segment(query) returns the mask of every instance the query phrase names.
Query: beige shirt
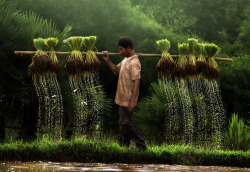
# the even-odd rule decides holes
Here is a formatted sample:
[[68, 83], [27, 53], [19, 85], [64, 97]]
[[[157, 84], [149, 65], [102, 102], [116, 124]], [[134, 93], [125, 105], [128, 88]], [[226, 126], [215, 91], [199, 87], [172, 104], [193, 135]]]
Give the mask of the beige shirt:
[[[134, 80], [142, 78], [141, 77], [140, 73], [141, 69], [141, 64], [137, 55], [134, 55], [128, 58], [126, 56], [117, 66], [117, 67], [119, 74], [118, 82], [115, 100], [115, 103], [121, 106], [123, 106], [128, 107], [131, 101], [133, 94]], [[136, 98], [136, 104], [137, 102], [139, 93], [139, 89]]]

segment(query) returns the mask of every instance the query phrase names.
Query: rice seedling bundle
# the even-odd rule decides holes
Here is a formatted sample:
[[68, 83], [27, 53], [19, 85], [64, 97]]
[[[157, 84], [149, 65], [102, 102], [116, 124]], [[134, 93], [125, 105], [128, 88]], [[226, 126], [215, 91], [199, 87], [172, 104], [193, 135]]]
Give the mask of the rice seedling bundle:
[[176, 79], [181, 80], [179, 81], [184, 81], [185, 77], [186, 79], [187, 73], [186, 69], [187, 61], [186, 55], [185, 55], [189, 48], [189, 45], [185, 43], [180, 44], [179, 42], [178, 45], [178, 49], [180, 53], [178, 56], [177, 62], [177, 66], [175, 70], [175, 75]]
[[176, 63], [173, 60], [171, 56], [168, 52], [168, 51], [170, 48], [170, 43], [167, 39], [164, 39], [156, 41], [156, 43], [161, 51], [162, 53], [162, 55], [156, 66], [156, 67], [158, 71], [158, 75], [161, 75], [165, 77], [166, 78], [170, 76], [171, 76], [172, 72], [173, 74], [176, 67]]
[[88, 37], [84, 37], [83, 43], [86, 49], [85, 64], [85, 72], [88, 74], [94, 74], [98, 73], [100, 64], [100, 62], [98, 58], [93, 50], [95, 47], [97, 37], [95, 36], [92, 36]]
[[208, 70], [209, 65], [208, 64], [206, 61], [206, 59], [204, 55], [205, 53], [205, 44], [199, 43], [198, 43], [196, 47], [196, 51], [198, 58], [197, 56], [196, 64], [197, 70], [197, 74], [203, 73]]
[[57, 46], [59, 40], [56, 38], [50, 37], [52, 38], [47, 38], [45, 41], [45, 43], [49, 50], [49, 59], [50, 57], [49, 65], [49, 69], [52, 74], [56, 75], [58, 70], [59, 70], [60, 66], [60, 65], [57, 58], [55, 51], [55, 47]]
[[65, 66], [67, 69], [70, 76], [71, 77], [80, 76], [84, 71], [84, 60], [81, 52], [80, 51], [81, 47], [83, 46], [83, 42], [84, 38], [79, 36], [74, 36], [76, 37], [71, 37], [65, 40], [71, 48], [72, 50], [71, 54], [68, 59], [65, 65]]
[[45, 39], [39, 38], [35, 39], [33, 39], [33, 42], [36, 49], [37, 50], [35, 54], [32, 58], [32, 62], [29, 66], [30, 71], [34, 80], [36, 80], [36, 78], [37, 74], [42, 75], [49, 71], [49, 60], [50, 60], [48, 55], [43, 51], [46, 45], [45, 44]]
[[194, 77], [197, 75], [196, 58], [195, 55], [195, 48], [197, 45], [198, 40], [197, 40], [193, 38], [189, 38], [188, 40], [189, 50], [190, 54], [189, 52], [189, 58], [187, 59], [187, 63], [186, 67], [187, 73], [189, 76], [193, 78]]
[[220, 50], [220, 49], [217, 45], [213, 43], [208, 43], [210, 44], [205, 44], [205, 50], [208, 57], [208, 64], [209, 66], [207, 70], [203, 73], [204, 77], [210, 81], [211, 80], [216, 80], [220, 75], [220, 69], [217, 63], [214, 58], [214, 57]]

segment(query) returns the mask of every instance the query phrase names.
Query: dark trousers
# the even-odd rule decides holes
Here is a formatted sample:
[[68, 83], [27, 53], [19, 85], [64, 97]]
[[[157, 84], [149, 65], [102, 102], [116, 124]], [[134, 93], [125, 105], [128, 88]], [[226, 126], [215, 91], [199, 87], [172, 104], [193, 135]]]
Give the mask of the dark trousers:
[[145, 142], [140, 133], [138, 129], [132, 119], [132, 113], [130, 113], [127, 107], [120, 106], [119, 108], [120, 122], [121, 129], [120, 144], [121, 146], [125, 146], [129, 147], [130, 143], [131, 140], [136, 143], [136, 146], [138, 150], [145, 150], [146, 148]]

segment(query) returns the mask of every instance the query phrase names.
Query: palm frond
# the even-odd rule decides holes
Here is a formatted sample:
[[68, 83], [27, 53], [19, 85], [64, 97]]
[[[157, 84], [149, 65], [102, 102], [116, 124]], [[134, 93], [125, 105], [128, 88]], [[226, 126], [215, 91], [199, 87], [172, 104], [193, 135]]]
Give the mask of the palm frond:
[[163, 130], [162, 127], [164, 127], [159, 125], [159, 124], [162, 120], [159, 119], [156, 113], [155, 115], [150, 109], [151, 99], [150, 97], [146, 97], [148, 98], [144, 98], [141, 102], [139, 102], [136, 110], [133, 114], [133, 120], [137, 122], [136, 123], [139, 128], [145, 136], [150, 137], [158, 138], [161, 137], [161, 134]]
[[164, 114], [165, 107], [164, 104], [164, 100], [163, 102], [165, 95], [165, 94], [162, 86], [160, 81], [159, 80], [157, 85], [157, 83], [152, 83], [151, 86], [153, 91], [151, 97], [150, 105], [153, 112], [158, 115], [162, 118], [162, 117]]
[[103, 89], [102, 85], [98, 85], [94, 87], [91, 88], [95, 90], [97, 96], [96, 97], [96, 104], [98, 104], [98, 109], [95, 110], [102, 112], [106, 115], [110, 116], [111, 114], [112, 103], [111, 99], [109, 99], [105, 93], [104, 89]]
[[16, 17], [20, 14], [20, 11], [10, 7], [1, 5], [0, 8], [0, 41], [1, 39], [0, 47], [0, 51], [4, 51], [5, 52], [9, 49], [13, 48], [13, 45], [20, 36], [21, 36], [20, 29], [21, 28], [17, 27], [19, 20], [20, 19]]
[[[157, 83], [152, 83], [150, 88], [151, 94], [149, 97], [145, 98], [141, 101], [138, 103], [138, 107], [135, 111], [133, 117], [133, 118], [136, 122], [139, 128], [148, 136], [152, 137], [157, 136], [154, 138], [161, 138], [161, 140], [164, 140], [165, 124], [166, 113], [167, 107], [170, 107], [170, 104], [174, 104], [175, 98], [172, 100], [167, 99], [168, 94], [170, 94], [167, 90], [165, 84], [160, 80], [159, 79]], [[170, 93], [174, 95], [175, 89], [173, 89], [173, 93]]]

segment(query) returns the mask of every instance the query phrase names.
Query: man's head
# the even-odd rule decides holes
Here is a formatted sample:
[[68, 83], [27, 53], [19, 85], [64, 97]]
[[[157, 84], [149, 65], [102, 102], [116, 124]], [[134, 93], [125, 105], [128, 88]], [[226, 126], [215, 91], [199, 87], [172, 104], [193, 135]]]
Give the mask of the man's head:
[[121, 37], [118, 43], [118, 44], [120, 51], [120, 52], [123, 56], [128, 57], [131, 52], [132, 50], [133, 52], [133, 42], [129, 37], [123, 36], [125, 37]]

